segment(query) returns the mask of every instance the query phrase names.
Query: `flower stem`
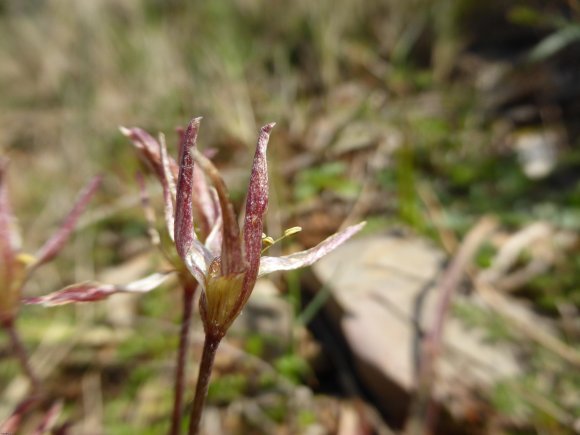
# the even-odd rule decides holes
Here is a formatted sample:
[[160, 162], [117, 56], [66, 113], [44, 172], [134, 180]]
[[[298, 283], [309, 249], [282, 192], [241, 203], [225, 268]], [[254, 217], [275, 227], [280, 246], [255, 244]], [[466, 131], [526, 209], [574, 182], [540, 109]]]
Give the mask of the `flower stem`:
[[184, 279], [183, 284], [183, 312], [180, 330], [180, 335], [175, 374], [174, 395], [174, 404], [169, 435], [179, 435], [181, 432], [182, 411], [183, 405], [183, 398], [185, 386], [185, 373], [187, 354], [190, 338], [190, 327], [193, 309], [193, 299], [196, 289], [196, 285]]
[[206, 334], [204, 344], [201, 362], [200, 365], [194, 400], [191, 415], [189, 430], [189, 435], [198, 435], [204, 403], [207, 395], [211, 374], [216, 353], [222, 337]]
[[19, 361], [20, 364], [23, 371], [29, 380], [33, 390], [37, 390], [39, 386], [39, 382], [30, 365], [28, 355], [15, 326], [14, 320], [2, 322], [2, 324], [9, 336], [14, 354]]

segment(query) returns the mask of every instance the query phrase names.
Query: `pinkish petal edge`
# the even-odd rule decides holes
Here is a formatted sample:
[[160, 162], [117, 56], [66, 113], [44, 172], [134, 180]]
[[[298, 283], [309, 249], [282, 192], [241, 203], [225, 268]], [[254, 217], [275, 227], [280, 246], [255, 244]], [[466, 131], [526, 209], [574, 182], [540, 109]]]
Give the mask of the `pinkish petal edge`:
[[204, 256], [200, 250], [192, 249], [185, 258], [184, 262], [187, 268], [192, 275], [198, 283], [203, 292], [205, 290], [206, 284], [205, 280], [207, 268], [208, 267]]
[[246, 267], [242, 254], [242, 249], [238, 225], [232, 204], [229, 198], [229, 194], [226, 185], [217, 169], [210, 160], [199, 152], [195, 152], [195, 160], [200, 166], [213, 183], [217, 193], [221, 210], [223, 234], [222, 237], [222, 251], [221, 262], [222, 274], [225, 275], [242, 271]]
[[101, 184], [102, 182], [102, 176], [95, 176], [80, 193], [73, 207], [57, 231], [37, 252], [35, 256], [36, 260], [32, 267], [33, 268], [37, 267], [53, 259], [61, 251], [74, 229], [81, 214], [83, 213], [89, 202]]
[[171, 168], [171, 160], [168, 154], [167, 146], [164, 133], [159, 133], [159, 143], [161, 158], [161, 162], [164, 174], [165, 179], [168, 185], [169, 190], [171, 197], [175, 202], [176, 192], [176, 186], [175, 177], [173, 172]]
[[[244, 242], [244, 252], [246, 260], [248, 263], [248, 270], [245, 278], [251, 282], [256, 280], [258, 272], [262, 247], [262, 237], [264, 216], [267, 210], [269, 189], [268, 182], [268, 171], [266, 154], [270, 133], [276, 123], [271, 123], [262, 127], [260, 131], [253, 163], [248, 190], [245, 213], [245, 219], [243, 232]], [[245, 287], [248, 288], [253, 287], [253, 285]]]
[[259, 272], [262, 243], [263, 221], [268, 205], [268, 172], [266, 154], [270, 133], [276, 123], [270, 123], [261, 128], [259, 135], [248, 188], [243, 232], [244, 240], [244, 255], [247, 265], [247, 270], [244, 277], [241, 294], [231, 311], [229, 320], [233, 321], [240, 311], [244, 307], [252, 292]]
[[187, 253], [191, 249], [195, 235], [193, 224], [192, 195], [192, 189], [194, 165], [193, 152], [195, 150], [199, 125], [202, 118], [194, 118], [190, 122], [184, 135], [183, 146], [183, 151], [181, 155], [177, 188], [174, 234], [175, 243], [179, 256], [185, 261]]
[[160, 159], [159, 148], [156, 139], [143, 129], [137, 127], [131, 128], [121, 127], [119, 129], [123, 135], [130, 139], [136, 149], [137, 149], [139, 157], [155, 172], [159, 179], [162, 175], [162, 168]]
[[210, 253], [215, 257], [219, 256], [221, 251], [222, 238], [222, 234], [223, 230], [222, 227], [223, 223], [221, 215], [219, 215], [216, 221], [213, 225], [212, 229], [205, 241], [205, 245]]
[[22, 301], [26, 304], [41, 305], [48, 307], [63, 305], [72, 303], [93, 302], [103, 300], [116, 293], [124, 292], [137, 293], [145, 293], [154, 289], [163, 283], [170, 275], [166, 273], [155, 273], [144, 278], [125, 285], [115, 285], [92, 282], [87, 282], [70, 285], [62, 289], [44, 296], [39, 297], [27, 298]]
[[164, 213], [166, 225], [168, 231], [171, 239], [174, 240], [175, 232], [174, 223], [175, 225], [175, 212], [174, 201], [176, 201], [176, 190], [175, 181], [172, 173], [170, 169], [167, 148], [164, 136], [160, 133], [159, 140], [159, 145], [161, 158], [162, 172], [162, 176], [160, 180], [162, 186], [164, 205]]
[[210, 233], [212, 228], [216, 221], [216, 216], [214, 210], [213, 203], [207, 182], [202, 171], [195, 171], [193, 175], [193, 211], [196, 223], [198, 224], [202, 240], [206, 239]]
[[335, 249], [363, 228], [366, 222], [363, 222], [356, 225], [350, 226], [340, 232], [329, 237], [313, 248], [290, 255], [279, 257], [271, 257], [265, 256], [261, 258], [260, 264], [259, 277], [276, 271], [291, 270], [312, 265], [315, 262]]
[[[159, 145], [156, 139], [143, 129], [137, 127], [129, 128], [121, 126], [119, 129], [123, 135], [129, 138], [137, 150], [141, 159], [154, 170], [154, 171], [159, 179], [162, 175], [163, 171], [161, 160], [161, 156], [159, 152]], [[170, 157], [169, 162], [170, 169], [175, 178], [178, 173], [178, 166], [175, 160]]]

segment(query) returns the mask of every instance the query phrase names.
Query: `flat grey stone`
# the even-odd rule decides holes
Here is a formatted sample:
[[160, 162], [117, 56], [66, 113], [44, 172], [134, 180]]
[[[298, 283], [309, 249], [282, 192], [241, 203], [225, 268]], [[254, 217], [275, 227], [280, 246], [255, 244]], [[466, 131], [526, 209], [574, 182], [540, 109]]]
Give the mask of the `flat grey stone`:
[[[418, 324], [423, 331], [432, 326], [441, 294], [436, 286], [445, 265], [446, 256], [431, 244], [418, 238], [405, 238], [387, 235], [353, 239], [312, 266], [315, 276], [330, 289], [333, 300], [341, 309], [331, 312], [331, 317], [344, 336], [353, 354], [361, 379], [382, 403], [401, 418], [405, 414], [410, 394], [416, 389], [419, 341]], [[508, 345], [491, 344], [485, 341], [483, 332], [472, 328], [468, 329], [451, 315], [447, 319], [444, 335], [444, 344], [436, 369], [437, 377], [434, 386], [434, 397], [452, 411], [456, 403], [466, 405], [466, 397], [473, 396], [470, 392], [488, 389], [496, 382], [516, 375], [521, 371], [514, 352]], [[467, 297], [455, 295], [464, 302], [472, 303]]]

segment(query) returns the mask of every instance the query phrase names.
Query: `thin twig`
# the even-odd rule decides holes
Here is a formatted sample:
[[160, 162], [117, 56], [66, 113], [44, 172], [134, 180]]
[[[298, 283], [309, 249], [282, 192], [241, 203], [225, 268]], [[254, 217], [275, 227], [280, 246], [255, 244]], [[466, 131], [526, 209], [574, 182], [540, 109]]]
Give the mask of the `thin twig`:
[[[517, 316], [507, 308], [509, 301], [499, 289], [485, 280], [480, 279], [478, 272], [471, 267], [467, 274], [476, 291], [486, 305], [503, 319], [517, 329], [519, 333], [540, 345], [574, 366], [580, 367], [580, 352], [568, 345], [556, 336]], [[430, 213], [433, 221], [442, 241], [446, 239], [449, 243], [442, 244], [449, 255], [456, 251], [453, 247], [458, 245], [457, 238], [453, 232], [444, 229], [441, 225], [442, 219], [435, 219], [435, 215]], [[546, 406], [546, 402], [536, 400], [534, 404], [544, 411], [565, 424], [569, 423], [568, 419], [564, 418], [562, 412], [551, 407]], [[444, 213], [435, 195], [428, 198], [427, 195], [421, 195], [424, 202], [433, 207], [427, 207], [435, 210], [437, 217], [442, 217]], [[531, 390], [525, 393], [520, 391], [521, 395], [531, 401]]]
[[443, 208], [436, 195], [428, 184], [424, 183], [418, 185], [417, 193], [426, 207], [430, 220], [433, 224], [438, 232], [441, 244], [447, 253], [451, 255], [457, 252], [458, 246], [459, 244], [454, 232], [443, 225], [447, 219]]
[[[483, 282], [479, 277], [477, 271], [470, 269], [468, 272], [468, 276], [474, 287], [485, 303], [505, 320], [518, 329], [521, 333], [568, 362], [575, 366], [580, 366], [580, 352], [567, 344], [554, 335], [534, 327], [534, 325], [517, 318], [505, 308], [507, 302], [502, 292], [496, 287], [487, 282]], [[445, 230], [440, 224], [441, 219], [435, 219], [435, 215], [432, 215], [434, 223], [442, 241], [449, 241], [442, 244], [447, 253], [451, 255], [455, 250], [453, 247], [458, 245], [458, 241], [453, 232]], [[434, 195], [428, 199], [426, 194], [421, 196], [427, 205], [431, 204], [439, 217], [443, 216], [443, 212], [437, 199]], [[423, 193], [428, 192], [425, 189]]]
[[484, 217], [469, 232], [456, 255], [442, 276], [439, 286], [441, 294], [441, 299], [437, 309], [435, 322], [431, 331], [428, 331], [422, 344], [419, 373], [417, 385], [417, 396], [411, 410], [407, 434], [419, 434], [432, 433], [435, 425], [436, 411], [430, 398], [435, 376], [436, 361], [441, 352], [443, 340], [444, 327], [450, 310], [453, 298], [464, 274], [481, 244], [496, 226], [496, 221], [490, 217]]
[[37, 377], [30, 366], [28, 355], [15, 326], [14, 321], [3, 322], [3, 325], [9, 336], [12, 345], [13, 351], [19, 362], [23, 371], [28, 378], [31, 384], [32, 390], [36, 391], [40, 385]]

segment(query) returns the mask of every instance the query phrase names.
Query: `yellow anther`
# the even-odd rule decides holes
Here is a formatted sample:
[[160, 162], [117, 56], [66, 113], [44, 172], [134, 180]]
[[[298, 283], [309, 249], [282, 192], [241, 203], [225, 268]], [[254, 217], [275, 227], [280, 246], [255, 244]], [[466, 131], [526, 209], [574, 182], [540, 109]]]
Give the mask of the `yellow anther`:
[[263, 232], [262, 237], [262, 242], [267, 245], [262, 249], [262, 254], [267, 250], [273, 245], [288, 237], [301, 231], [302, 231], [302, 227], [296, 226], [285, 230], [282, 236], [274, 240], [272, 237], [267, 236]]
[[302, 227], [298, 226], [296, 226], [285, 230], [284, 232], [284, 236], [282, 237], [288, 237], [292, 235], [302, 231]]
[[33, 255], [25, 253], [20, 253], [16, 256], [16, 260], [22, 264], [27, 266], [36, 262], [36, 259]]

